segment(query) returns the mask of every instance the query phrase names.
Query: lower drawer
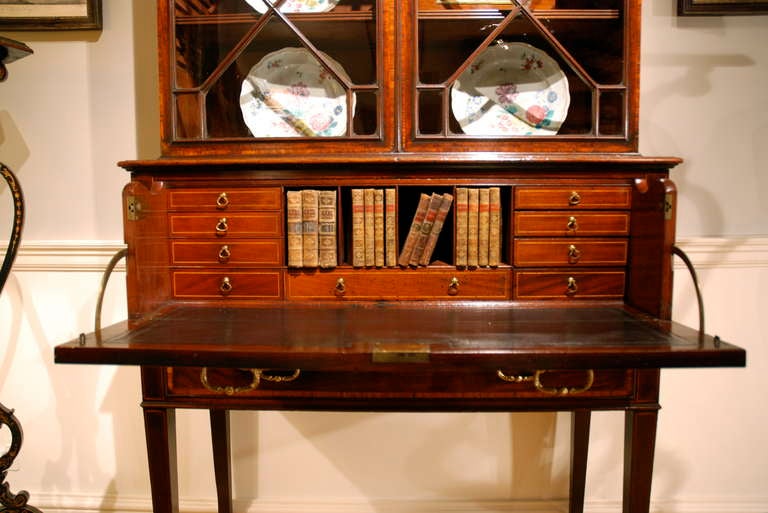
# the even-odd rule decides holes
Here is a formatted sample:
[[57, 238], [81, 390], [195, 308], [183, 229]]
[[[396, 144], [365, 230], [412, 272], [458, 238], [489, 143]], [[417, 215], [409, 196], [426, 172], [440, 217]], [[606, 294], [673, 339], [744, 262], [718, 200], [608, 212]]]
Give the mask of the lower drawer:
[[515, 299], [559, 299], [570, 298], [593, 299], [617, 299], [623, 297], [625, 286], [625, 273], [620, 271], [557, 272], [538, 271], [517, 271], [515, 275]]
[[318, 299], [325, 298], [378, 300], [383, 299], [509, 299], [510, 274], [508, 270], [447, 271], [417, 270], [342, 270], [338, 269], [332, 272], [288, 272], [286, 279], [286, 298], [291, 299]]
[[282, 297], [280, 271], [263, 270], [265, 271], [236, 271], [232, 272], [216, 271], [173, 271], [172, 276], [173, 295], [177, 298], [190, 299], [197, 298], [206, 299], [221, 298], [248, 299], [252, 298], [267, 299], [278, 299]]
[[633, 370], [566, 370], [515, 372], [500, 370], [453, 372], [410, 371], [398, 372], [347, 372], [287, 370], [283, 371], [216, 368], [185, 367], [181, 368], [167, 368], [166, 394], [171, 397], [240, 397], [288, 399], [355, 398], [467, 398], [561, 398], [565, 396], [591, 398], [629, 398], [633, 391], [634, 374]]

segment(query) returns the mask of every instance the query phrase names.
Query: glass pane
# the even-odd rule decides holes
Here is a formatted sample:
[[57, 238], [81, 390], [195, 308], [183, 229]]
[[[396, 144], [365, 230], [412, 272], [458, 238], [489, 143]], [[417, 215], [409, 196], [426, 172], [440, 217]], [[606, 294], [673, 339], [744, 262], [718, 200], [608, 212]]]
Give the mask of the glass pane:
[[625, 96], [623, 92], [602, 92], [600, 98], [599, 135], [623, 135], [625, 128], [625, 121], [624, 117], [625, 107]]
[[[416, 114], [419, 118], [416, 134], [427, 136], [444, 133], [442, 116], [447, 118], [449, 136], [469, 135], [499, 138], [526, 136], [613, 136], [623, 134], [626, 117], [625, 102], [610, 94], [603, 98], [604, 105], [595, 105], [599, 91], [618, 90], [625, 84], [624, 0], [521, 0], [526, 9], [521, 11], [514, 0], [502, 5], [500, 0], [485, 5], [480, 0], [448, 1], [419, 0]], [[440, 89], [450, 96], [447, 109], [437, 99]], [[597, 133], [598, 120], [603, 128]]]
[[198, 139], [202, 137], [202, 127], [200, 123], [201, 117], [200, 95], [195, 92], [190, 93], [178, 94], [176, 98], [176, 137], [182, 139]]
[[[379, 125], [379, 72], [377, 62], [375, 0], [285, 0], [279, 9], [286, 14], [279, 15], [270, 8], [271, 0], [175, 0], [176, 43], [174, 87], [176, 114], [176, 136], [180, 138], [218, 138], [346, 137], [353, 135], [375, 135]], [[201, 107], [199, 101], [192, 92], [203, 98]]]
[[443, 90], [422, 90], [417, 93], [418, 109], [418, 133], [422, 135], [433, 135], [442, 133], [443, 127]]

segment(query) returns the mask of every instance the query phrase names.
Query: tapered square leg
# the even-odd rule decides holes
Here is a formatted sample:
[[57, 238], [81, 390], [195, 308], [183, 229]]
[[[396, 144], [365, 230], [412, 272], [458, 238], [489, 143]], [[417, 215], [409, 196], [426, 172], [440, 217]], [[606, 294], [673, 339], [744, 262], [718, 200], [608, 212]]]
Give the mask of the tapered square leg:
[[231, 488], [231, 458], [229, 425], [229, 410], [213, 409], [210, 412], [210, 421], [213, 453], [214, 469], [219, 513], [232, 513], [233, 509]]
[[570, 489], [569, 513], [582, 513], [584, 505], [586, 477], [588, 454], [591, 414], [591, 410], [577, 410], [572, 413], [571, 434], [571, 466]]
[[153, 513], [178, 513], [178, 484], [175, 415], [175, 410], [171, 408], [156, 408], [146, 407], [144, 411], [145, 433], [148, 453], [149, 473], [151, 487], [153, 508]]
[[657, 408], [638, 410], [627, 410], [625, 418], [625, 435], [623, 513], [648, 513], [650, 506], [650, 498], [658, 412]]

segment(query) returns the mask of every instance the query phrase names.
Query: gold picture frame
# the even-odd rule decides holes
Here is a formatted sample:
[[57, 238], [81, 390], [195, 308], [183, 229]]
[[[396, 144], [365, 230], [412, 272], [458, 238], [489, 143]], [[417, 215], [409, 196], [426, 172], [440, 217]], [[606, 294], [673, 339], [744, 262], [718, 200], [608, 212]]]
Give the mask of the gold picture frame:
[[9, 31], [55, 30], [102, 30], [102, 0], [0, 0], [0, 30]]
[[683, 16], [727, 15], [741, 15], [768, 14], [768, 0], [678, 0], [678, 15]]

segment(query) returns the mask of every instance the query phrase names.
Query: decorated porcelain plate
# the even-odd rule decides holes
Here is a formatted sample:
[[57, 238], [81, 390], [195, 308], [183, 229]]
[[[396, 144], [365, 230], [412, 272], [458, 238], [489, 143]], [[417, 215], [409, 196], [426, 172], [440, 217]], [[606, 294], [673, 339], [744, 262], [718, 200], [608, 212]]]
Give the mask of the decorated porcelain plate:
[[[279, 9], [282, 12], [288, 13], [307, 12], [317, 13], [329, 11], [335, 7], [339, 0], [285, 0]], [[259, 13], [263, 13], [267, 11], [268, 7], [262, 0], [244, 0]], [[271, 0], [273, 5], [277, 0]]]
[[[266, 55], [253, 67], [242, 84], [240, 102], [244, 122], [254, 137], [328, 137], [345, 135], [347, 123], [347, 96], [343, 86], [332, 73], [328, 71], [312, 53], [304, 48], [288, 47]], [[348, 77], [340, 64], [324, 54], [322, 54], [337, 75], [349, 82]]]
[[457, 79], [451, 89], [451, 104], [453, 113], [465, 133], [471, 135], [496, 136], [556, 135], [567, 115], [570, 98], [567, 78], [555, 61], [543, 51], [524, 43], [508, 43], [500, 42], [483, 51]]

